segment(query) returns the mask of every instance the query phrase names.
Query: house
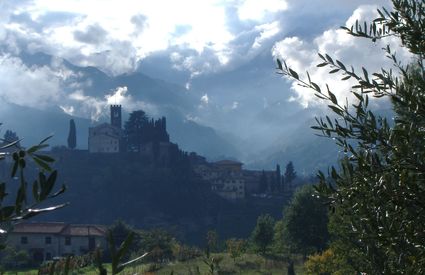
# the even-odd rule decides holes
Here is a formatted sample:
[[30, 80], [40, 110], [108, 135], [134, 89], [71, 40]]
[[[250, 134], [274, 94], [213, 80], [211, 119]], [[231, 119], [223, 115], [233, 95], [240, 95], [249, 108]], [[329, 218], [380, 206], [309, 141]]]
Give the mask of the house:
[[211, 190], [220, 196], [226, 199], [231, 200], [241, 199], [245, 198], [245, 180], [243, 176], [242, 169], [242, 163], [237, 161], [229, 160], [223, 160], [211, 163], [198, 159], [197, 163], [194, 166], [194, 171], [203, 179], [211, 183]]
[[35, 222], [31, 223], [19, 223], [15, 225], [7, 240], [8, 244], [13, 246], [18, 250], [25, 250], [30, 255], [31, 259], [37, 262], [41, 262], [45, 260], [50, 260], [56, 257], [61, 257], [69, 255], [80, 255], [85, 254], [98, 248], [106, 249], [106, 229], [104, 226], [87, 224], [70, 224], [58, 222]]
[[110, 117], [111, 123], [104, 123], [94, 127], [90, 127], [89, 129], [88, 148], [90, 153], [117, 153], [121, 151], [122, 145], [122, 140], [123, 132], [122, 128], [121, 109], [121, 105], [110, 105]]
[[211, 183], [211, 189], [220, 196], [226, 199], [230, 200], [241, 199], [245, 198], [245, 182], [243, 178], [239, 177], [221, 177], [214, 179]]

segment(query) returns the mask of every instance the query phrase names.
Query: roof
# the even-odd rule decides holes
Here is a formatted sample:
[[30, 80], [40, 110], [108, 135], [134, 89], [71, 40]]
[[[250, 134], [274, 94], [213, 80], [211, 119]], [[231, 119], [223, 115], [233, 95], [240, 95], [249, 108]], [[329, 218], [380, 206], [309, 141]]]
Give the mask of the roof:
[[61, 233], [62, 235], [75, 236], [104, 236], [106, 233], [106, 228], [102, 226], [96, 225], [68, 225]]
[[82, 224], [70, 224], [59, 222], [34, 222], [30, 223], [19, 223], [15, 225], [11, 233], [37, 234], [56, 234], [70, 236], [104, 236], [106, 233], [106, 227], [100, 225]]
[[215, 165], [243, 165], [243, 163], [237, 161], [229, 160], [222, 160], [220, 161], [214, 162]]
[[59, 222], [38, 222], [36, 223], [19, 223], [14, 226], [12, 233], [42, 233], [59, 234], [67, 225], [67, 224]]

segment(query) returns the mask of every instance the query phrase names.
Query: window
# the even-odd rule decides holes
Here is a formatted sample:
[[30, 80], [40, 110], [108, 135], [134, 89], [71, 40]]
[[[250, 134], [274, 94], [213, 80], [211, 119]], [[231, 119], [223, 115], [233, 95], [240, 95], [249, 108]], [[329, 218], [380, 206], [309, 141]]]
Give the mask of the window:
[[65, 245], [71, 245], [71, 237], [67, 236], [69, 237], [65, 237]]
[[22, 236], [21, 239], [21, 244], [28, 244], [28, 237], [24, 236]]
[[45, 239], [45, 244], [51, 244], [52, 238], [51, 240], [51, 236], [46, 236]]
[[51, 260], [52, 258], [52, 256], [50, 252], [46, 252], [46, 256], [45, 259], [47, 260]]

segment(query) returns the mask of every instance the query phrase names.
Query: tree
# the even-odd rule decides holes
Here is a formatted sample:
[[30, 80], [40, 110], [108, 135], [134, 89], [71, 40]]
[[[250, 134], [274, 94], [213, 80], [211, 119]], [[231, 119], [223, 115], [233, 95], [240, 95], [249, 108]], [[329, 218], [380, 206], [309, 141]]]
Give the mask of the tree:
[[263, 254], [263, 255], [267, 252], [267, 248], [273, 243], [274, 231], [274, 225], [275, 221], [274, 220], [269, 214], [265, 214], [258, 217], [256, 225], [253, 232], [252, 233], [252, 240], [257, 249], [257, 251]]
[[144, 130], [149, 131], [145, 129], [149, 122], [149, 119], [145, 112], [141, 110], [133, 111], [130, 115], [128, 121], [127, 120], [124, 127], [124, 131], [128, 148], [129, 151], [138, 152], [140, 151], [140, 147], [145, 139], [144, 137], [150, 133], [145, 133]]
[[326, 248], [329, 237], [327, 227], [328, 221], [327, 208], [324, 204], [324, 200], [315, 195], [313, 186], [309, 185], [305, 185], [297, 190], [288, 206], [284, 209], [283, 220], [283, 241], [285, 245], [289, 247], [290, 252], [303, 254], [305, 256], [310, 253], [313, 252], [321, 251]]
[[[351, 35], [376, 41], [390, 36], [399, 38], [402, 44], [415, 58], [414, 64], [404, 66], [388, 44], [383, 50], [393, 62], [398, 74], [386, 69], [371, 74], [363, 68], [361, 74], [326, 54], [318, 54], [322, 61], [319, 67], [330, 67], [330, 73], [341, 73], [344, 80], [351, 79], [356, 82], [350, 91], [358, 100], [352, 105], [339, 102], [328, 86], [325, 92], [308, 77], [304, 79], [283, 62], [278, 60], [279, 72], [298, 81], [302, 85], [313, 90], [318, 97], [327, 103], [334, 116], [316, 119], [319, 125], [312, 127], [321, 132], [323, 136], [334, 139], [347, 156], [340, 161], [340, 168], [331, 167], [328, 178], [319, 171], [320, 184], [316, 187], [319, 194], [330, 203], [339, 222], [334, 230], [337, 236], [347, 247], [359, 252], [364, 264], [351, 263], [355, 269], [370, 274], [421, 274], [425, 272], [425, 231], [425, 191], [423, 184], [425, 177], [425, 143], [425, 70], [424, 66], [425, 46], [424, 38], [425, 28], [425, 5], [424, 1], [406, 0], [392, 0], [393, 10], [378, 10], [379, 16], [371, 24], [358, 22], [351, 28], [342, 27]], [[371, 111], [369, 104], [369, 96], [380, 98], [389, 98], [393, 105], [394, 123], [389, 123], [387, 119]]]
[[[128, 250], [129, 254], [139, 252], [140, 248], [141, 250], [140, 238], [135, 229], [121, 220], [117, 220], [119, 221], [115, 221], [108, 229], [108, 232], [110, 232], [112, 237], [113, 238], [115, 243], [120, 244], [124, 242], [128, 236], [132, 234], [133, 235], [131, 243], [129, 246]], [[129, 255], [128, 255], [123, 258], [123, 259], [127, 260], [129, 259]]]
[[154, 229], [149, 231], [143, 231], [139, 232], [140, 238], [141, 250], [140, 254], [144, 253], [149, 252], [148, 259], [155, 262], [160, 262], [172, 260], [173, 256], [172, 248], [175, 240], [171, 234], [166, 231], [162, 229]]
[[76, 134], [76, 128], [75, 123], [73, 119], [70, 119], [69, 132], [67, 141], [68, 145], [68, 148], [73, 149], [77, 148], [76, 147], [76, 139], [77, 141]]
[[[5, 144], [9, 144], [19, 140], [19, 138], [16, 133], [10, 130], [6, 130], [6, 131], [3, 138], [3, 143]], [[19, 143], [17, 143], [16, 146], [19, 146]]]
[[284, 175], [284, 181], [289, 191], [290, 189], [291, 191], [292, 186], [291, 184], [296, 177], [296, 173], [292, 162], [291, 160], [286, 166], [285, 172]]
[[218, 243], [218, 235], [216, 231], [214, 230], [210, 230], [207, 232], [206, 239], [207, 243], [206, 252], [208, 258], [210, 254], [210, 253], [216, 251]]
[[[63, 193], [66, 189], [64, 185], [57, 191], [53, 193], [57, 177], [57, 170], [53, 170], [50, 164], [55, 160], [49, 156], [39, 153], [40, 150], [49, 146], [46, 143], [50, 136], [40, 142], [40, 143], [25, 150], [18, 145], [19, 139], [0, 147], [0, 161], [6, 158], [5, 150], [16, 147], [18, 148], [11, 153], [12, 161], [12, 169], [9, 181], [14, 180], [18, 180], [18, 185], [16, 194], [7, 192], [8, 179], [4, 178], [0, 178], [0, 223], [2, 226], [0, 233], [6, 233], [4, 226], [10, 223], [31, 218], [40, 214], [52, 211], [65, 206], [67, 204], [59, 204], [51, 206], [46, 206], [46, 201], [56, 197]], [[29, 184], [27, 180], [25, 170], [28, 160], [32, 161], [39, 167], [38, 177]], [[32, 192], [28, 195], [28, 185], [30, 185]], [[5, 247], [0, 245], [0, 249]]]
[[242, 255], [245, 251], [245, 247], [246, 245], [245, 240], [241, 239], [234, 239], [234, 238], [226, 241], [226, 245], [227, 253], [229, 253], [234, 262], [236, 262], [236, 259]]

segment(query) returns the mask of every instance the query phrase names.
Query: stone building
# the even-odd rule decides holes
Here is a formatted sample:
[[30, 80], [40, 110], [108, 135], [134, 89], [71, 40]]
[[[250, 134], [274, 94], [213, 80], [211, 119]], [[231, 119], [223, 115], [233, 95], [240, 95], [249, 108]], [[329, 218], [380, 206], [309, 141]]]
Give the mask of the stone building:
[[245, 198], [245, 182], [243, 178], [239, 177], [228, 176], [226, 177], [219, 177], [211, 181], [211, 189], [220, 196], [226, 199], [230, 200], [241, 199]]
[[[226, 199], [232, 200], [245, 198], [245, 180], [242, 171], [242, 163], [237, 161], [229, 160], [223, 160], [211, 163], [204, 161], [197, 160], [197, 162], [194, 166], [194, 171], [203, 179], [211, 183], [211, 190], [218, 194], [220, 196]], [[192, 155], [192, 159], [196, 158]]]
[[98, 248], [106, 249], [106, 228], [98, 225], [70, 224], [55, 222], [35, 222], [33, 223], [22, 223], [16, 224], [10, 233], [7, 240], [8, 244], [13, 246], [18, 250], [25, 250], [35, 262], [41, 262], [45, 260], [50, 260], [56, 257], [61, 257], [71, 255], [80, 255], [85, 254]]
[[110, 114], [111, 124], [104, 123], [94, 127], [90, 127], [89, 129], [88, 148], [90, 153], [117, 153], [121, 151], [122, 145], [122, 140], [123, 132], [122, 130], [121, 105], [110, 105]]

